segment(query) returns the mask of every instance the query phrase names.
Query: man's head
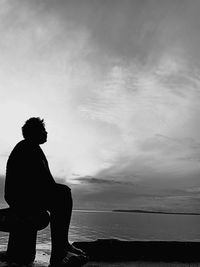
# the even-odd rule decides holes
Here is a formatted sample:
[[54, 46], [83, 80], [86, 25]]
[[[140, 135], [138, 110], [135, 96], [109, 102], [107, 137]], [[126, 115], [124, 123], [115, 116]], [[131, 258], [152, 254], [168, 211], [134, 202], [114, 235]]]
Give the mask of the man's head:
[[45, 127], [44, 120], [39, 118], [40, 117], [33, 117], [29, 119], [25, 122], [25, 123], [22, 128], [22, 134], [24, 138], [25, 139], [37, 144], [42, 144], [46, 142], [47, 140], [47, 133]]

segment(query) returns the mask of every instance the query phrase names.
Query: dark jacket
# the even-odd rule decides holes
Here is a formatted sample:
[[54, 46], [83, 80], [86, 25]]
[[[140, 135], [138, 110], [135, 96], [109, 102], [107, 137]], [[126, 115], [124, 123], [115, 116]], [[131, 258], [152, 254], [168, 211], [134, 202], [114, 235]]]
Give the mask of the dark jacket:
[[11, 208], [12, 207], [18, 209], [26, 210], [34, 209], [36, 210], [45, 208], [47, 201], [52, 197], [52, 193], [55, 185], [56, 184], [53, 178], [49, 169], [47, 160], [42, 150], [39, 145], [34, 144], [26, 140], [22, 140], [15, 146], [9, 157], [7, 164], [6, 174], [5, 189], [5, 199]]

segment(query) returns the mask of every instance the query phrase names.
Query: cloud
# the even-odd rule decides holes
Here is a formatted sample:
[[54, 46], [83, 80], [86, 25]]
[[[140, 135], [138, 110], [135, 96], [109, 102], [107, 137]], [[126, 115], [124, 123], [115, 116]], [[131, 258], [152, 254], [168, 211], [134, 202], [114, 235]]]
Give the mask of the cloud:
[[198, 194], [200, 191], [200, 187], [194, 187], [196, 188], [191, 188], [187, 189], [187, 192], [192, 193]]
[[78, 182], [86, 184], [86, 183], [90, 184], [99, 185], [97, 184], [103, 185], [107, 185], [111, 186], [116, 185], [127, 185], [134, 186], [134, 183], [133, 182], [123, 181], [119, 181], [115, 179], [115, 177], [112, 178], [114, 179], [109, 179], [97, 178], [89, 176], [85, 176], [87, 177], [81, 177], [74, 179], [75, 183], [77, 180]]
[[[134, 166], [133, 162], [141, 160], [143, 167], [148, 160], [152, 167], [161, 170], [163, 168], [168, 169], [171, 164], [173, 171], [176, 164], [182, 174], [181, 167], [179, 160], [181, 156], [186, 157], [194, 153], [198, 153], [199, 146], [196, 139], [196, 135], [191, 127], [191, 123], [194, 115], [194, 110], [198, 109], [198, 95], [199, 93], [196, 86], [200, 81], [193, 78], [193, 82], [191, 82], [191, 77], [188, 69], [184, 65], [184, 69], [177, 63], [177, 67], [167, 72], [162, 71], [161, 74], [155, 71], [145, 70], [140, 65], [140, 69], [135, 66], [114, 66], [100, 90], [91, 91], [92, 95], [80, 108], [80, 112], [89, 120], [94, 121], [99, 121], [109, 125], [117, 130], [116, 140], [119, 140], [114, 150], [107, 146], [108, 154], [110, 149], [112, 157], [111, 166], [119, 165], [123, 166], [123, 157]], [[184, 86], [181, 80], [183, 78], [186, 80]], [[196, 125], [197, 121], [192, 123]], [[196, 85], [192, 83], [195, 81]]]
[[115, 183], [111, 184], [102, 182], [91, 182], [89, 185], [86, 178], [86, 183], [77, 184], [72, 186], [72, 190], [74, 201], [74, 208], [91, 209], [97, 209], [101, 210], [104, 209], [108, 210], [117, 209], [141, 209], [157, 211], [174, 212], [199, 212], [199, 197], [197, 192], [194, 192], [181, 184], [182, 190], [180, 187], [180, 182], [173, 184], [171, 184], [171, 188], [167, 187], [167, 183], [170, 184], [170, 179], [165, 184], [161, 183], [159, 178], [156, 182], [151, 180], [149, 183], [135, 183], [132, 187], [128, 184], [119, 184]]

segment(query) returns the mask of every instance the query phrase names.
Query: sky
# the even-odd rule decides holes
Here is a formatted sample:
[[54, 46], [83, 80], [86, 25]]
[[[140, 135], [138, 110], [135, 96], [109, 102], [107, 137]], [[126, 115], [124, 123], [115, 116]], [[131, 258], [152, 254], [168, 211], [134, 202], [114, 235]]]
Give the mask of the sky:
[[15, 144], [22, 139], [21, 126], [31, 116], [44, 118], [48, 134], [48, 141], [42, 148], [47, 156], [52, 173], [57, 181], [66, 183], [72, 188], [75, 208], [96, 209], [111, 209], [120, 208], [174, 211], [200, 211], [200, 76], [200, 21], [199, 16], [200, 2], [196, 0], [63, 0], [0, 0], [0, 121], [1, 125], [0, 146], [0, 172], [3, 184], [8, 156]]

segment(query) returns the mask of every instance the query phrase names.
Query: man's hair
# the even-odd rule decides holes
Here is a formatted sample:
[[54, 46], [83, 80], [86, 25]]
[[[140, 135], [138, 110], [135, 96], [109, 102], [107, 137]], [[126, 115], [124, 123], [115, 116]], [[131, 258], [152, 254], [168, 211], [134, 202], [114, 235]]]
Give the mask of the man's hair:
[[38, 117], [31, 117], [33, 118], [29, 118], [22, 127], [22, 134], [25, 139], [30, 137], [34, 136], [34, 132], [35, 133], [42, 128], [45, 128], [45, 124], [43, 119], [41, 119]]

